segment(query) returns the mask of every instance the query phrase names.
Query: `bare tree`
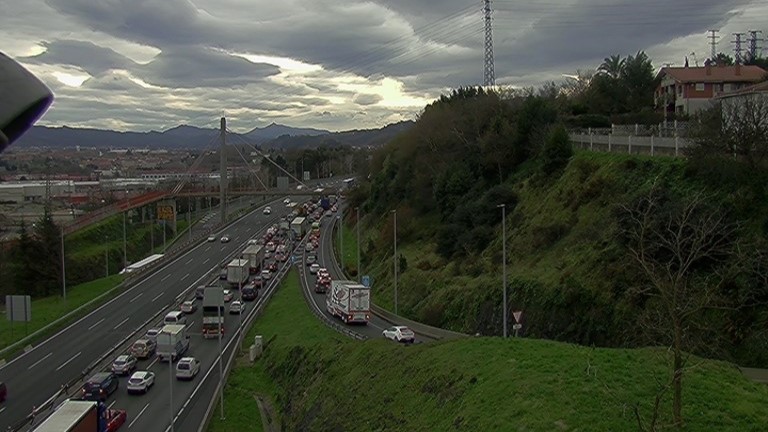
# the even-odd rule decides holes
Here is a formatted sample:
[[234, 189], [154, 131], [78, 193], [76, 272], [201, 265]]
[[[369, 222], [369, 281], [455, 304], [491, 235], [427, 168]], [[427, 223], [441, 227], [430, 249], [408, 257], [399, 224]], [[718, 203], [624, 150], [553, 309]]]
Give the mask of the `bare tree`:
[[707, 310], [727, 306], [721, 291], [722, 284], [729, 279], [727, 272], [736, 247], [738, 225], [732, 221], [725, 209], [713, 203], [713, 198], [699, 191], [680, 200], [670, 196], [654, 184], [649, 193], [632, 204], [621, 207], [621, 219], [622, 233], [631, 257], [646, 279], [636, 292], [647, 297], [646, 306], [648, 333], [655, 335], [654, 343], [662, 343], [670, 347], [672, 361], [671, 378], [673, 422], [681, 428], [683, 424], [682, 408], [683, 402], [683, 375], [689, 357], [686, 351], [698, 348], [702, 341], [701, 315]]

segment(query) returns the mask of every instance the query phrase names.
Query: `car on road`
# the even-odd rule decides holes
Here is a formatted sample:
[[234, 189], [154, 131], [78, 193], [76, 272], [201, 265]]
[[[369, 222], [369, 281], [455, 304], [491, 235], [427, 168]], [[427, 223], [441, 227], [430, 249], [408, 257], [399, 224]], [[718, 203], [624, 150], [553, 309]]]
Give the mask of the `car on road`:
[[265, 215], [270, 215], [271, 213], [271, 207], [268, 206], [264, 208], [263, 213]]
[[0, 381], [0, 403], [4, 402], [7, 398], [7, 387], [5, 383]]
[[151, 339], [146, 338], [142, 338], [134, 342], [130, 349], [130, 353], [134, 356], [139, 359], [146, 359], [150, 357], [155, 354], [157, 347], [156, 341]]
[[227, 270], [228, 269], [224, 268], [220, 270], [219, 279], [220, 280], [226, 280], [227, 278]]
[[230, 290], [226, 289], [224, 290], [223, 291], [223, 297], [225, 302], [229, 302], [233, 299], [234, 295], [234, 293]]
[[155, 374], [150, 371], [137, 371], [129, 378], [127, 386], [127, 390], [129, 394], [136, 393], [147, 393], [154, 383], [155, 379]]
[[203, 299], [204, 297], [204, 293], [206, 286], [204, 285], [199, 285], [201, 286], [197, 286], [195, 290], [195, 298], [198, 299]]
[[310, 254], [306, 256], [305, 260], [307, 265], [311, 265], [317, 263], [317, 256], [313, 254]]
[[247, 245], [258, 245], [259, 241], [258, 239], [249, 239], [247, 243]]
[[193, 357], [182, 357], [178, 362], [176, 366], [176, 376], [177, 380], [190, 380], [194, 378], [199, 373], [200, 369], [201, 362]]
[[284, 204], [286, 204], [290, 203], [290, 198], [285, 198], [283, 201]]
[[83, 385], [81, 391], [81, 399], [95, 401], [104, 401], [110, 395], [116, 391], [119, 385], [119, 381], [117, 375], [112, 372], [99, 372], [90, 377]]
[[260, 274], [255, 276], [251, 279], [251, 285], [256, 289], [261, 288], [263, 285], [264, 281]]
[[242, 314], [245, 310], [245, 304], [240, 300], [235, 300], [230, 304], [229, 311], [230, 314]]
[[267, 280], [271, 279], [271, 272], [268, 270], [262, 270], [261, 275], [262, 279], [266, 281]]
[[144, 338], [149, 339], [154, 342], [156, 342], [157, 335], [161, 332], [161, 328], [149, 328], [145, 334]]
[[216, 236], [214, 235], [212, 235], [207, 237], [207, 242], [215, 242], [216, 240]]
[[104, 432], [117, 432], [120, 427], [126, 422], [127, 418], [127, 413], [125, 410], [117, 409], [107, 409], [105, 413], [106, 428]]
[[315, 249], [313, 244], [311, 242], [307, 242], [305, 246], [305, 251], [307, 252], [311, 252]]
[[277, 271], [278, 266], [276, 261], [272, 261], [266, 266], [268, 270], [273, 272], [276, 271]]
[[317, 274], [318, 270], [321, 268], [319, 264], [315, 263], [311, 264], [313, 265], [310, 265], [309, 270], [311, 274]]
[[230, 237], [227, 235], [225, 235], [220, 238], [221, 243], [226, 243], [230, 242]]
[[250, 284], [243, 287], [241, 291], [241, 297], [243, 301], [253, 301], [257, 299], [258, 295], [257, 287], [253, 284]]
[[182, 303], [181, 306], [180, 310], [186, 314], [190, 314], [195, 312], [197, 310], [197, 306], [194, 300], [187, 300]]
[[135, 356], [129, 355], [119, 355], [113, 362], [111, 366], [112, 372], [118, 375], [128, 375], [135, 369], [137, 365], [137, 360]]
[[386, 329], [382, 332], [383, 336], [389, 339], [399, 342], [410, 343], [414, 342], [415, 338], [415, 334], [412, 330], [405, 326], [394, 326]]

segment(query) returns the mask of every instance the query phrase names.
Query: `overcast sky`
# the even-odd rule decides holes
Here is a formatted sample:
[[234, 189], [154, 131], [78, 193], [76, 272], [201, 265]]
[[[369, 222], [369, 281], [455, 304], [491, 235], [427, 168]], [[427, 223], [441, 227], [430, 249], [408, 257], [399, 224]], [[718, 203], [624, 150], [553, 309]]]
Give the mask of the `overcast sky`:
[[[0, 0], [0, 51], [20, 61], [53, 89], [56, 100], [40, 124], [142, 131], [167, 129], [182, 124], [214, 128], [223, 114], [234, 131], [245, 131], [274, 122], [292, 126], [342, 130], [380, 127], [393, 122], [415, 118], [424, 105], [453, 87], [482, 84], [484, 33], [480, 0], [145, 0]], [[535, 86], [581, 70], [595, 69], [608, 54], [628, 55], [644, 49], [658, 68], [665, 63], [682, 65], [686, 55], [701, 62], [709, 56], [708, 29], [720, 30], [719, 51], [733, 53], [732, 33], [768, 29], [768, 4], [761, 0], [494, 0], [494, 48], [497, 85]]]

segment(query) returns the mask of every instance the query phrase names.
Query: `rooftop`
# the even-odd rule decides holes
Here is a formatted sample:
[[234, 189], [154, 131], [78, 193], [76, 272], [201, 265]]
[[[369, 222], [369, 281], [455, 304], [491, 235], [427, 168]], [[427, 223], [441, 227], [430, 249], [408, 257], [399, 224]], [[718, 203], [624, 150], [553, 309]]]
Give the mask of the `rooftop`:
[[692, 82], [757, 82], [764, 78], [768, 72], [757, 66], [718, 66], [690, 67], [665, 67], [660, 70], [657, 76], [669, 75], [678, 81], [685, 83]]

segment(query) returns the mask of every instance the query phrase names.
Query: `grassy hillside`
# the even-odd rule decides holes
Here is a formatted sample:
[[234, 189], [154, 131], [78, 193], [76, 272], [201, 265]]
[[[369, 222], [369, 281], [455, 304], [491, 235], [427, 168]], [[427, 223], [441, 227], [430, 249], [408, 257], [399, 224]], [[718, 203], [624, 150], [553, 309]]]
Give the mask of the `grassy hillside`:
[[[227, 420], [221, 421], [216, 414], [209, 431], [261, 430], [255, 396], [268, 396], [276, 405], [286, 431], [387, 431], [466, 430], [471, 431], [638, 430], [634, 406], [645, 421], [649, 418], [657, 390], [655, 376], [664, 381], [667, 371], [664, 349], [597, 349], [550, 341], [485, 337], [403, 347], [382, 339], [359, 342], [344, 339], [319, 323], [304, 305], [296, 274], [292, 272], [249, 334], [260, 334], [269, 341], [264, 358], [253, 365], [241, 358], [227, 383], [226, 394]], [[696, 359], [686, 381], [685, 431], [762, 431], [768, 427], [768, 387], [749, 382], [729, 363]], [[668, 410], [662, 408], [661, 425], [669, 422]], [[662, 407], [669, 406], [665, 397]]]

